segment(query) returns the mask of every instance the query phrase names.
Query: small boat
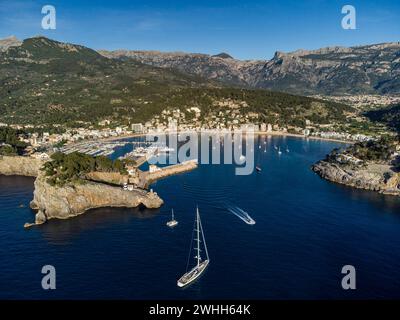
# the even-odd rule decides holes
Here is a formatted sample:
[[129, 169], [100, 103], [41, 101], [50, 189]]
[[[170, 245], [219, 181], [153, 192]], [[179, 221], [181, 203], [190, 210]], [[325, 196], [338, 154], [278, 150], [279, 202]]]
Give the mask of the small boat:
[[178, 221], [174, 219], [174, 212], [172, 208], [172, 215], [171, 220], [166, 223], [167, 226], [171, 228], [176, 227], [174, 226], [178, 225]]
[[[183, 287], [188, 285], [197, 279], [205, 270], [210, 262], [207, 248], [199, 212], [197, 207], [196, 216], [195, 227], [194, 232], [196, 233], [196, 237], [194, 240], [196, 244], [195, 250], [196, 254], [194, 258], [196, 259], [196, 264], [191, 270], [186, 272], [177, 282], [177, 287]], [[200, 253], [202, 251], [200, 248], [200, 243], [203, 243], [206, 256], [206, 260], [202, 260]], [[191, 253], [191, 252], [192, 247], [189, 252], [189, 258]]]
[[280, 146], [278, 149], [278, 153], [279, 155], [283, 153], [282, 152], [280, 149]]
[[242, 154], [239, 158], [240, 161], [242, 162], [246, 160], [246, 157], [243, 155]]
[[257, 172], [261, 172], [262, 171], [261, 167], [257, 166], [256, 165], [256, 170]]
[[249, 214], [240, 208], [236, 206], [235, 207], [231, 206], [228, 206], [228, 211], [235, 215], [247, 224], [250, 225], [254, 225], [256, 224], [255, 220], [251, 218]]

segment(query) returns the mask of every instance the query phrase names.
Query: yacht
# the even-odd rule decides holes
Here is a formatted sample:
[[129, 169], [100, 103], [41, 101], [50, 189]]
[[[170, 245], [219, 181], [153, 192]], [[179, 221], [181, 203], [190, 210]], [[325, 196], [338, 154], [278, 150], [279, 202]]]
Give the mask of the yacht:
[[[177, 282], [177, 287], [184, 287], [188, 285], [197, 279], [206, 269], [210, 261], [206, 244], [203, 230], [199, 212], [197, 207], [196, 214], [195, 226], [194, 230], [196, 237], [194, 241], [196, 245], [195, 250], [196, 255], [195, 256], [196, 265], [189, 271], [186, 272]], [[200, 245], [202, 242], [204, 247], [205, 253], [205, 259], [203, 260], [201, 256], [201, 252]], [[189, 258], [191, 253], [192, 247], [189, 252]]]
[[178, 221], [174, 219], [174, 212], [172, 208], [172, 216], [170, 221], [168, 221], [166, 225], [171, 228], [176, 227], [174, 226], [178, 225]]

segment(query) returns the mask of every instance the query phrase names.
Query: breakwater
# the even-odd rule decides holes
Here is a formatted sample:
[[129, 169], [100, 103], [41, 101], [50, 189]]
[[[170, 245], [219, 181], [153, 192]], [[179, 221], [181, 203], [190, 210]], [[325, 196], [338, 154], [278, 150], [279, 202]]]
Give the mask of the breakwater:
[[154, 171], [148, 170], [150, 171], [140, 172], [139, 175], [139, 188], [148, 188], [149, 185], [157, 180], [165, 178], [169, 176], [178, 174], [190, 171], [195, 169], [198, 167], [198, 163], [195, 159], [191, 161], [189, 161], [177, 164], [162, 168], [158, 168]]

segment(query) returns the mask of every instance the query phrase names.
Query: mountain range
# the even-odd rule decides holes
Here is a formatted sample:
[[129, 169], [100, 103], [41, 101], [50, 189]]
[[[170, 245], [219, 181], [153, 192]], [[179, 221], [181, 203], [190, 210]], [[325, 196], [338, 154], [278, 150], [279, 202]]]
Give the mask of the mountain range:
[[288, 125], [303, 126], [307, 119], [317, 123], [332, 123], [345, 120], [348, 114], [354, 112], [352, 108], [342, 104], [305, 97], [304, 95], [316, 93], [367, 93], [371, 92], [397, 93], [399, 89], [399, 44], [395, 43], [349, 48], [327, 48], [314, 51], [297, 51], [293, 53], [276, 53], [273, 59], [268, 61], [240, 61], [225, 53], [213, 56], [204, 54], [166, 53], [147, 51], [96, 51], [80, 45], [60, 42], [39, 36], [21, 41], [12, 37], [0, 41], [0, 121], [9, 123], [54, 124], [69, 124], [79, 122], [96, 123], [99, 119], [110, 118], [120, 123], [143, 122], [162, 112], [166, 108], [184, 108], [198, 107], [206, 114], [227, 108], [239, 108], [239, 114], [258, 114], [258, 121]]
[[304, 95], [322, 94], [327, 95], [354, 94], [400, 94], [400, 42], [395, 42], [351, 47], [329, 47], [316, 50], [299, 50], [290, 53], [276, 52], [272, 60], [238, 60], [225, 53], [213, 56], [209, 55], [177, 52], [169, 53], [153, 51], [129, 51], [125, 50], [109, 51], [98, 51], [103, 55], [110, 58], [127, 60], [131, 59], [146, 64], [159, 67], [176, 69], [187, 74], [196, 75], [209, 79], [216, 80], [226, 84], [250, 88], [275, 90]]

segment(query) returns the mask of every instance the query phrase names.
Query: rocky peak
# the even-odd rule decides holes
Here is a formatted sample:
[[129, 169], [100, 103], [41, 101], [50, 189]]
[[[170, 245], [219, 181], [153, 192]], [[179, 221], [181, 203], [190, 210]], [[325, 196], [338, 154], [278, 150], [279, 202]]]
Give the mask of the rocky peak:
[[12, 36], [2, 39], [0, 39], [0, 52], [2, 51], [6, 51], [9, 47], [13, 47], [22, 45], [22, 42], [19, 40], [14, 36]]
[[216, 55], [211, 56], [214, 57], [225, 59], [235, 59], [232, 56], [224, 52], [220, 53]]

